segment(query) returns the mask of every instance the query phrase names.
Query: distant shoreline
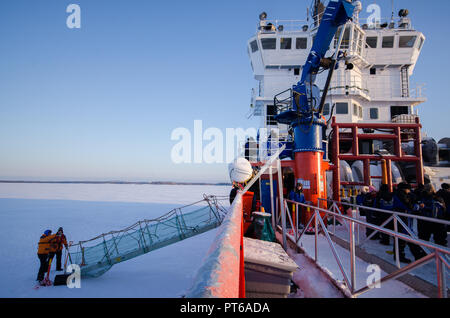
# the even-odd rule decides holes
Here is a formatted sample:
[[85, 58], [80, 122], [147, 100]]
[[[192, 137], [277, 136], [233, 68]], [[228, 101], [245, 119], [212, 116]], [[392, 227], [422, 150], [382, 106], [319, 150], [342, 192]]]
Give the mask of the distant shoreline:
[[162, 181], [148, 182], [139, 182], [117, 181], [37, 181], [15, 180], [17, 181], [11, 180], [0, 180], [0, 183], [27, 183], [50, 184], [123, 184], [146, 185], [200, 185], [223, 186], [231, 186], [231, 183], [207, 183], [185, 182], [166, 182]]

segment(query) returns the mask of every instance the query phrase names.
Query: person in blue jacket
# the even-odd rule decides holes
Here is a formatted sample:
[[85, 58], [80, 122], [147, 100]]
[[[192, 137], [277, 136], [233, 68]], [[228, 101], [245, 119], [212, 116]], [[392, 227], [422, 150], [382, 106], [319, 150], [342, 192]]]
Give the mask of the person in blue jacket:
[[[303, 186], [301, 183], [297, 183], [297, 184], [294, 190], [292, 190], [289, 194], [289, 200], [296, 202], [305, 204], [306, 202], [305, 197], [303, 193]], [[300, 220], [301, 218], [301, 216], [302, 206], [299, 205], [298, 208], [298, 216]]]
[[[393, 211], [409, 214], [417, 213], [419, 209], [419, 205], [414, 203], [410, 194], [411, 190], [411, 185], [405, 182], [403, 182], [398, 185], [397, 189], [394, 193], [393, 198]], [[413, 243], [407, 242], [399, 238], [399, 254], [400, 262], [407, 263], [412, 263], [405, 255], [405, 247], [407, 243], [409, 247], [416, 261], [417, 260], [423, 257], [425, 253], [421, 247]], [[398, 231], [403, 234], [409, 235], [405, 228], [399, 224]], [[408, 218], [404, 216], [399, 217], [406, 224], [404, 225], [408, 225]], [[394, 253], [395, 251], [395, 243], [394, 245]], [[394, 257], [395, 259], [395, 252]]]
[[306, 203], [305, 197], [303, 193], [303, 186], [301, 183], [297, 183], [296, 188], [290, 192], [289, 196], [289, 200], [301, 203]]
[[[391, 193], [387, 184], [382, 184], [376, 198], [375, 207], [379, 209], [388, 211], [392, 211], [394, 207], [394, 202], [393, 193]], [[377, 220], [378, 225], [380, 226], [391, 217], [391, 214], [387, 213], [378, 212], [378, 216]], [[390, 236], [385, 233], [380, 233], [379, 238], [380, 236], [380, 244], [385, 245], [390, 245]], [[393, 229], [393, 222], [391, 221], [384, 227], [388, 229]]]

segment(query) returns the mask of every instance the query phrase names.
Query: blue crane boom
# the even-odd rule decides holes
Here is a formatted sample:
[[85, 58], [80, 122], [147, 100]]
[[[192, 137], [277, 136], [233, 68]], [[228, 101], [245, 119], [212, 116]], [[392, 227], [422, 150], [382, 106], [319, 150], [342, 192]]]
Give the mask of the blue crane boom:
[[[336, 1], [330, 1], [324, 12], [312, 47], [306, 62], [303, 67], [300, 81], [292, 87], [292, 94], [291, 109], [280, 114], [275, 117], [278, 122], [291, 125], [294, 131], [294, 153], [312, 151], [323, 151], [322, 142], [322, 131], [321, 127], [325, 126], [325, 122], [322, 118], [323, 106], [333, 72], [339, 60], [344, 58], [346, 55], [339, 51], [340, 45], [337, 46], [335, 54], [331, 57], [325, 57], [333, 38], [340, 27], [344, 25], [352, 18], [355, 7], [353, 3], [349, 0], [340, 0]], [[327, 82], [322, 97], [320, 94], [320, 90], [315, 84], [316, 76], [321, 69], [329, 70]], [[343, 27], [338, 43], [340, 44], [342, 39], [344, 29]]]

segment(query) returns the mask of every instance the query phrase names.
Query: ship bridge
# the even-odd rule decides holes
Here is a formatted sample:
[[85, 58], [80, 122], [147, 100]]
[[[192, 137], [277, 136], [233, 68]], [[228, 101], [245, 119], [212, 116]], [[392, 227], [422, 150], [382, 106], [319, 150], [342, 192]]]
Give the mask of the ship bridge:
[[[346, 70], [343, 62], [335, 72], [330, 87], [324, 110], [324, 116], [336, 116], [338, 122], [390, 122], [399, 118], [418, 116], [417, 106], [425, 102], [424, 85], [411, 85], [410, 80], [426, 39], [424, 34], [414, 29], [408, 15], [408, 10], [400, 10], [398, 19], [391, 18], [372, 21], [359, 19], [360, 6], [355, 12], [354, 20], [346, 24], [343, 41], [341, 47], [347, 54], [347, 59], [354, 67], [350, 70]], [[323, 12], [310, 20], [268, 20], [266, 12], [260, 15], [255, 35], [248, 40], [247, 47], [253, 73], [258, 85], [252, 90], [252, 98], [249, 116], [260, 116], [262, 128], [279, 128], [281, 132], [286, 131], [288, 126], [276, 122], [274, 118], [281, 110], [274, 105], [274, 97], [280, 93], [288, 90], [299, 81], [302, 69], [313, 43]], [[324, 86], [326, 76], [317, 75], [317, 83], [320, 88]], [[339, 29], [327, 55], [332, 54], [337, 44]]]

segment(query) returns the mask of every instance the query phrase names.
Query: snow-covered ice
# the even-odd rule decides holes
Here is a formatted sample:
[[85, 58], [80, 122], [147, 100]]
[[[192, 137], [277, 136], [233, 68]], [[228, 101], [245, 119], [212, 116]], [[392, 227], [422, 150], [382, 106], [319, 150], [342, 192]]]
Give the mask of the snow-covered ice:
[[[4, 184], [0, 185], [0, 238], [2, 242], [0, 250], [0, 276], [2, 283], [0, 287], [0, 297], [180, 297], [190, 286], [203, 258], [216, 234], [215, 230], [191, 238], [113, 266], [107, 273], [97, 278], [82, 278], [81, 289], [70, 289], [64, 286], [45, 287], [38, 290], [33, 289], [39, 265], [37, 254], [37, 243], [42, 232], [48, 228], [54, 231], [61, 225], [69, 239], [75, 242], [88, 239], [105, 232], [121, 229], [142, 219], [155, 218], [177, 207], [201, 200], [204, 194], [219, 195], [228, 195], [230, 188], [226, 186], [166, 185], [70, 184]], [[56, 274], [52, 270], [51, 279]]]

